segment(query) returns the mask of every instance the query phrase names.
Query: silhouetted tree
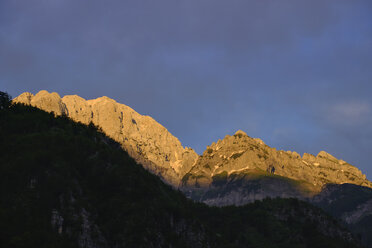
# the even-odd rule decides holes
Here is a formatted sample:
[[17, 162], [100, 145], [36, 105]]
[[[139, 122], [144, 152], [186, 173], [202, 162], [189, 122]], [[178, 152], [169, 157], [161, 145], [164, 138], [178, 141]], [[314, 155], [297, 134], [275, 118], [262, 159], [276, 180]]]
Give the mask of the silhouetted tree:
[[9, 107], [11, 102], [11, 97], [8, 93], [0, 91], [0, 110], [1, 110], [5, 109]]

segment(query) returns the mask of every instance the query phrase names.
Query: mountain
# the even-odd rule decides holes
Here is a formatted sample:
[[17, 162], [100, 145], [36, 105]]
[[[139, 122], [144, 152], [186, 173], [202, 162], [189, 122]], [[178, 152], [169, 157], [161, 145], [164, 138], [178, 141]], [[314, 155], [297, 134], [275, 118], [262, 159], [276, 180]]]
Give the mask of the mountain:
[[268, 199], [239, 207], [210, 207], [189, 200], [138, 164], [122, 149], [122, 145], [107, 136], [91, 123], [87, 125], [75, 122], [63, 115], [57, 116], [31, 106], [15, 104], [0, 106], [0, 247], [65, 247], [95, 248], [116, 247], [299, 247], [359, 247], [358, 241], [336, 221], [318, 208], [296, 199]]
[[[87, 124], [91, 122], [99, 127], [111, 138], [118, 142], [136, 161], [174, 187], [180, 187], [184, 190], [190, 189], [197, 190], [221, 185], [226, 174], [229, 182], [237, 174], [239, 178], [248, 175], [254, 178], [268, 178], [272, 181], [293, 188], [295, 193], [288, 193], [288, 196], [310, 196], [320, 192], [323, 186], [329, 183], [339, 184], [350, 183], [363, 186], [372, 187], [372, 183], [367, 180], [360, 170], [344, 161], [338, 159], [323, 151], [316, 156], [305, 153], [302, 157], [296, 152], [279, 151], [266, 145], [262, 140], [250, 137], [242, 131], [238, 131], [232, 136], [227, 135], [224, 139], [212, 144], [201, 156], [197, 155], [193, 149], [182, 146], [179, 140], [164, 127], [149, 116], [142, 116], [127, 106], [107, 97], [102, 97], [91, 100], [86, 100], [76, 95], [68, 95], [61, 98], [58, 93], [52, 93], [42, 90], [35, 95], [26, 92], [15, 98], [13, 102], [34, 106], [48, 112], [52, 112], [56, 115], [64, 115], [75, 121]], [[265, 198], [261, 193], [256, 193], [252, 200]], [[278, 195], [275, 192], [272, 196]]]
[[14, 99], [13, 102], [27, 104], [58, 115], [64, 115], [76, 121], [86, 124], [92, 123], [100, 127], [108, 136], [121, 144], [122, 148], [128, 152], [136, 161], [171, 185], [178, 187], [180, 181], [184, 174], [190, 170], [198, 157], [194, 150], [187, 148], [183, 148], [179, 140], [175, 137], [164, 127], [150, 117], [141, 115], [126, 105], [118, 103], [114, 100], [107, 97], [102, 97], [92, 100], [86, 100], [76, 95], [69, 95], [61, 98], [57, 92], [50, 93], [44, 90], [34, 95], [28, 92], [22, 94]]
[[301, 157], [298, 153], [289, 151], [279, 151], [266, 145], [262, 140], [250, 137], [242, 131], [238, 131], [232, 136], [227, 135], [224, 139], [212, 144], [198, 159], [196, 163], [188, 173], [182, 178], [182, 190], [192, 198], [213, 205], [241, 205], [268, 197], [294, 197], [302, 199], [310, 198], [321, 192], [324, 186], [328, 184], [340, 184], [349, 183], [372, 188], [372, 184], [360, 170], [344, 161], [338, 159], [323, 151], [316, 156], [306, 153]]
[[[306, 201], [321, 208], [340, 220], [362, 239], [365, 244], [371, 247], [370, 236], [372, 210], [371, 206], [372, 196], [364, 193], [366, 189], [372, 188], [372, 184], [359, 169], [342, 160], [338, 159], [326, 152], [322, 151], [316, 156], [306, 153], [301, 156], [295, 152], [277, 150], [268, 146], [261, 140], [257, 138], [252, 138], [242, 131], [238, 131], [232, 136], [228, 135], [223, 139], [207, 147], [203, 154], [199, 156], [190, 148], [183, 148], [178, 139], [171, 134], [162, 126], [150, 117], [137, 114], [134, 110], [107, 97], [103, 97], [92, 100], [85, 100], [77, 95], [60, 97], [57, 93], [49, 93], [44, 90], [34, 95], [25, 92], [13, 100], [14, 103], [21, 103], [39, 108], [58, 116], [64, 116], [85, 124], [91, 123], [98, 126], [106, 134], [117, 142], [135, 161], [170, 185], [181, 190], [188, 198], [214, 206], [241, 205], [268, 198], [295, 198]], [[350, 204], [350, 209], [338, 208], [344, 204], [333, 205], [332, 201], [342, 203], [346, 199]], [[355, 195], [361, 195], [367, 199], [363, 204], [357, 201], [353, 203]], [[343, 190], [352, 186], [356, 190]], [[332, 189], [333, 194], [327, 194]]]

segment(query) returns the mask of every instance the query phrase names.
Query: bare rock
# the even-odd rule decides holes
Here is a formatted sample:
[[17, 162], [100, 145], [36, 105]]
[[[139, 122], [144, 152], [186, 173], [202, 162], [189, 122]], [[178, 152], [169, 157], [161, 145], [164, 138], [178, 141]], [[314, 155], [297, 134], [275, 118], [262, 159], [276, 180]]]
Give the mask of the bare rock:
[[75, 120], [75, 121], [79, 121], [85, 124], [89, 124], [92, 120], [92, 112], [91, 105], [87, 104], [86, 100], [76, 95], [67, 95], [62, 98], [62, 101], [65, 105], [68, 110], [69, 114], [69, 117]]
[[[306, 153], [301, 157], [297, 152], [279, 151], [251, 138], [242, 131], [239, 131], [232, 136], [227, 136], [223, 139], [207, 147], [206, 151], [199, 157], [195, 165], [184, 177], [182, 181], [182, 187], [185, 192], [199, 191], [198, 196], [203, 195], [202, 200], [207, 203], [216, 205], [229, 203], [242, 204], [241, 199], [245, 199], [244, 203], [266, 197], [282, 197], [287, 196], [310, 197], [320, 192], [324, 186], [331, 183], [336, 184], [350, 183], [363, 186], [372, 187], [372, 184], [359, 169], [323, 151], [316, 156]], [[273, 180], [266, 180], [264, 185], [260, 182], [265, 178], [269, 178]], [[275, 186], [269, 187], [267, 183]], [[252, 191], [253, 187], [257, 189]]]
[[247, 136], [247, 135], [244, 131], [240, 130], [239, 130], [233, 135], [238, 136]]
[[339, 160], [330, 154], [324, 151], [320, 151], [317, 156], [317, 158], [324, 158], [334, 162]]
[[43, 90], [38, 93], [34, 95], [28, 92], [26, 92], [22, 94], [13, 100], [15, 102], [19, 103], [28, 104], [41, 109], [48, 112], [52, 112], [56, 115], [68, 115], [68, 111], [66, 107], [58, 93], [54, 92], [50, 93], [47, 91]]
[[26, 92], [24, 93], [23, 93], [17, 97], [13, 99], [14, 102], [21, 103], [28, 105], [32, 104], [31, 103], [31, 100], [34, 95], [32, 93]]

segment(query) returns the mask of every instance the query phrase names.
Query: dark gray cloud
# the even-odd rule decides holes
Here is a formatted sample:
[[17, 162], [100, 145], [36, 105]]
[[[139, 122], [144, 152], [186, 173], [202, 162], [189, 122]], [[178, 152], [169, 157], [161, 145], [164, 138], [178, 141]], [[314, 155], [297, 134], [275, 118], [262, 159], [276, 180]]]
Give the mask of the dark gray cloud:
[[205, 146], [239, 129], [246, 131], [249, 135], [262, 138], [268, 144], [281, 149], [315, 153], [325, 150], [359, 167], [372, 179], [372, 165], [369, 161], [369, 155], [372, 144], [372, 69], [372, 2], [368, 0], [357, 1], [339, 0], [292, 1], [202, 0], [181, 1], [161, 0], [157, 1], [43, 0], [2, 0], [0, 6], [0, 88], [15, 96], [25, 91], [37, 92], [42, 89], [56, 91], [61, 94], [78, 94], [85, 98], [93, 98], [106, 95], [132, 107], [140, 113], [150, 115], [164, 125], [186, 145], [202, 152]]

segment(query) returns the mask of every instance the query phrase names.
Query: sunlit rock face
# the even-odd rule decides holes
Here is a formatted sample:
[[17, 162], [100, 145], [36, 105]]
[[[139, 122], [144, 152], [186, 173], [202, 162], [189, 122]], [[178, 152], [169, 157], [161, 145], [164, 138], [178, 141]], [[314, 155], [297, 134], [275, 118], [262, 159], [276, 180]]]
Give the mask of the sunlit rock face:
[[76, 95], [70, 95], [62, 97], [62, 100], [69, 112], [68, 111], [68, 116], [74, 120], [80, 121], [81, 122], [85, 124], [89, 124], [92, 120], [92, 109], [90, 105], [88, 104], [86, 100]]
[[286, 197], [309, 198], [320, 192], [325, 185], [330, 183], [339, 184], [349, 183], [363, 186], [372, 187], [372, 184], [360, 170], [342, 160], [339, 160], [326, 152], [322, 151], [316, 156], [306, 153], [301, 157], [298, 153], [289, 151], [280, 151], [266, 145], [262, 140], [250, 137], [242, 131], [238, 131], [232, 136], [227, 135], [224, 139], [207, 147], [206, 151], [200, 156], [195, 165], [183, 178], [181, 187], [186, 194], [196, 200], [205, 202], [211, 205], [240, 205], [267, 197]]
[[52, 92], [54, 93], [50, 93], [44, 90], [43, 90], [34, 95], [28, 92], [25, 92], [13, 100], [16, 102], [22, 103], [26, 104], [31, 105], [44, 110], [48, 112], [53, 112], [57, 115], [67, 114], [67, 110], [66, 107], [58, 93]]
[[22, 94], [12, 101], [27, 104], [37, 107], [48, 112], [53, 112], [57, 115], [66, 115], [72, 119], [86, 124], [93, 123], [101, 128], [109, 136], [121, 144], [124, 149], [139, 163], [143, 165], [146, 169], [159, 176], [165, 181], [173, 186], [178, 187], [180, 180], [187, 171], [189, 171], [197, 159], [198, 155], [191, 148], [183, 148], [179, 140], [175, 137], [164, 127], [148, 116], [144, 116], [139, 114], [129, 107], [123, 104], [118, 103], [114, 100], [107, 97], [102, 97], [92, 100], [86, 100], [76, 95], [69, 95], [62, 98], [56, 93], [50, 93], [46, 91], [41, 91], [35, 95], [27, 92]]

